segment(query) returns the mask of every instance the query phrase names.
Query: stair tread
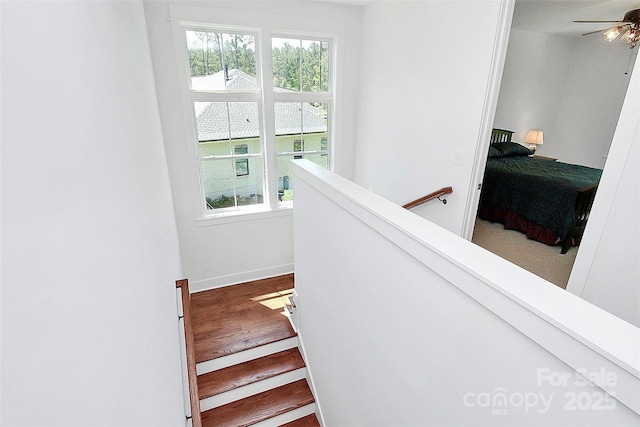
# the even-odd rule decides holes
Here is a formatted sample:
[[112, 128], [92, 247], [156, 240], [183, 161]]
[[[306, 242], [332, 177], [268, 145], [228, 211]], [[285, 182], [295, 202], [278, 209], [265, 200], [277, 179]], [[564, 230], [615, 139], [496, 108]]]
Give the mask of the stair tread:
[[207, 361], [296, 336], [287, 317], [283, 315], [284, 304], [288, 302], [287, 296], [291, 294], [294, 286], [293, 274], [259, 280], [191, 294], [194, 344], [197, 363]]
[[311, 414], [306, 416], [290, 422], [282, 425], [281, 427], [319, 427], [321, 426], [315, 414]]
[[248, 426], [313, 403], [314, 398], [305, 379], [298, 381], [257, 394], [210, 410], [203, 412], [201, 417], [203, 427], [223, 427], [227, 426], [240, 427]]
[[305, 364], [297, 347], [279, 352], [198, 376], [198, 382], [199, 398], [203, 399], [244, 386], [305, 367]]

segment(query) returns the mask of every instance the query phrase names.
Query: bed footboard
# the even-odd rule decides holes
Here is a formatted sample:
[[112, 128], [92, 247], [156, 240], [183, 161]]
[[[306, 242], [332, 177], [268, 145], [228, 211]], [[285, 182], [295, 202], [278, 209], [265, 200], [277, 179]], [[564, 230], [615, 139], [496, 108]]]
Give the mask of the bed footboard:
[[565, 254], [572, 245], [576, 237], [581, 237], [584, 231], [593, 203], [598, 186], [598, 183], [578, 189], [575, 207], [575, 211], [572, 225], [563, 243], [561, 253]]

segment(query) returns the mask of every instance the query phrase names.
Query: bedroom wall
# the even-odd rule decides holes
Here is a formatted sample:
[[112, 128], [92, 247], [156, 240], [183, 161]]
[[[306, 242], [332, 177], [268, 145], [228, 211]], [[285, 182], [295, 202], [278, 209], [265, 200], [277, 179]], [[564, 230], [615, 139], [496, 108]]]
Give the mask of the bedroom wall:
[[570, 162], [599, 168], [603, 168], [631, 73], [625, 74], [628, 70], [631, 56], [637, 54], [624, 43], [606, 43], [597, 38], [575, 38], [512, 29], [495, 120], [494, 127], [515, 130], [514, 141], [521, 142], [529, 129], [539, 128], [544, 130], [545, 143], [539, 147], [539, 154]]
[[268, 16], [271, 22], [279, 22], [284, 27], [301, 19], [320, 19], [343, 23], [345, 30], [345, 43], [340, 47], [344, 55], [342, 89], [343, 98], [339, 100], [338, 112], [343, 122], [338, 132], [339, 138], [335, 143], [335, 171], [348, 178], [352, 177], [355, 152], [355, 107], [358, 73], [360, 7], [317, 2], [270, 1], [205, 1], [144, 1], [157, 91], [160, 99], [160, 110], [180, 240], [181, 256], [185, 275], [190, 278], [191, 290], [199, 290], [286, 273], [293, 271], [292, 210], [267, 213], [261, 217], [244, 218], [238, 217], [216, 223], [196, 221], [202, 217], [197, 171], [194, 166], [195, 144], [188, 137], [185, 113], [182, 108], [182, 95], [178, 82], [176, 53], [169, 14], [169, 4], [176, 4], [200, 8], [201, 13], [193, 21], [205, 19], [204, 15], [211, 16], [217, 10], [230, 11], [233, 16]]
[[181, 278], [177, 236], [142, 5], [139, 1], [85, 2], [1, 2], [2, 36], [2, 209], [1, 230], [2, 299], [1, 314], [2, 336], [1, 424], [8, 426], [63, 425], [154, 426], [185, 425], [174, 280]]
[[549, 153], [560, 159], [567, 159], [572, 162], [598, 168], [603, 168], [606, 160], [632, 72], [633, 61], [638, 52], [637, 48], [630, 50], [628, 45], [617, 40], [612, 43], [606, 43], [599, 37], [594, 38], [584, 37], [575, 40], [572, 46], [566, 82], [560, 107], [549, 145]]
[[569, 62], [571, 42], [564, 37], [513, 29], [511, 30], [494, 124], [494, 128], [514, 130], [513, 141], [522, 142], [528, 129], [543, 129], [546, 143], [539, 147], [539, 155], [549, 155], [553, 145], [552, 131], [555, 127], [558, 113], [561, 107], [562, 97], [558, 95], [563, 93]]
[[[464, 215], [476, 146], [478, 142], [497, 28], [500, 1], [466, 2], [429, 1], [425, 2], [373, 2], [366, 8], [363, 20], [363, 42], [361, 76], [358, 105], [357, 154], [355, 181], [362, 186], [398, 204], [403, 204], [443, 187], [452, 186], [455, 193], [447, 197], [449, 204], [431, 202], [413, 211], [457, 234], [462, 232]], [[472, 39], [455, 38], [455, 28], [474, 28]]]

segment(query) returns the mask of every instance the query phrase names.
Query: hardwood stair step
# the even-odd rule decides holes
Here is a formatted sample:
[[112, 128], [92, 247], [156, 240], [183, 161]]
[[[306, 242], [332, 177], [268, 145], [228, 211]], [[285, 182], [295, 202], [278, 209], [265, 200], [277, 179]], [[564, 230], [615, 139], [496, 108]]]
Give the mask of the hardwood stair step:
[[297, 335], [290, 324], [288, 319], [283, 313], [285, 304], [289, 302], [288, 296], [293, 292], [294, 279], [292, 274], [259, 280], [191, 294], [191, 301], [194, 344], [196, 360], [198, 364], [224, 357], [258, 347], [294, 337]]
[[199, 398], [203, 399], [241, 387], [279, 375], [305, 367], [304, 361], [297, 347], [290, 349], [225, 368], [202, 375], [198, 375], [198, 382]]
[[321, 426], [315, 414], [311, 414], [306, 416], [290, 422], [282, 425], [281, 427], [319, 427]]
[[314, 398], [306, 380], [300, 380], [228, 404], [203, 412], [201, 417], [203, 427], [240, 427], [249, 426], [268, 419], [303, 407], [314, 403]]
[[298, 348], [299, 343], [297, 336], [256, 347], [251, 348], [238, 353], [231, 354], [226, 356], [198, 363], [196, 367], [198, 375], [203, 375], [207, 373], [229, 367], [255, 359], [293, 348]]

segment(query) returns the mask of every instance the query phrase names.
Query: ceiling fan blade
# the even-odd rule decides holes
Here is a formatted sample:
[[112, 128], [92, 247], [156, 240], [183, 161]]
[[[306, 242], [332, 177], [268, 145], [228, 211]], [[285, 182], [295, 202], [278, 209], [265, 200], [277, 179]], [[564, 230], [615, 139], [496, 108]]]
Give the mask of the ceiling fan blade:
[[[585, 36], [597, 33], [600, 33], [608, 30], [611, 28], [604, 28], [606, 29], [602, 29], [585, 33], [582, 34], [582, 36]], [[613, 28], [615, 27], [610, 27]]]
[[571, 22], [578, 23], [625, 23], [628, 21], [622, 21], [614, 20], [610, 21], [594, 20], [575, 20]]

